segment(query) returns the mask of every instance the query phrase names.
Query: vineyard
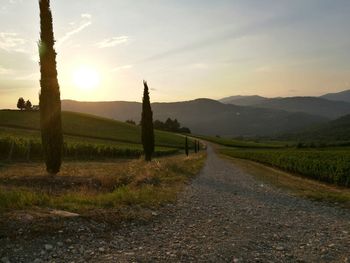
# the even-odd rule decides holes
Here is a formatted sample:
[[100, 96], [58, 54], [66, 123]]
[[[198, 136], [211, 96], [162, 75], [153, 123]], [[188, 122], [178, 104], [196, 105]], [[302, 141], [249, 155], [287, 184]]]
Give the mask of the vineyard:
[[249, 149], [225, 148], [220, 150], [222, 154], [237, 158], [247, 159], [272, 166], [293, 173], [302, 175], [310, 178], [329, 183], [350, 187], [350, 152], [348, 148], [318, 149], [292, 149]]
[[[123, 158], [139, 158], [143, 153], [141, 145], [124, 144], [122, 143], [119, 145], [115, 143], [107, 144], [108, 143], [76, 142], [69, 140], [64, 144], [63, 155], [65, 159], [79, 160], [86, 159]], [[4, 137], [0, 139], [0, 161], [33, 161], [42, 160], [43, 156], [41, 141], [38, 139], [29, 139], [14, 137]], [[176, 153], [180, 150], [174, 148], [156, 147], [155, 156], [162, 156]]]
[[[108, 119], [101, 118], [90, 115], [67, 112], [63, 112], [63, 118], [64, 144], [63, 157], [67, 160], [90, 160], [114, 158], [139, 158], [143, 153], [143, 149], [140, 141], [141, 135], [139, 126], [124, 123]], [[0, 111], [0, 161], [4, 162], [9, 161], [38, 161], [43, 159], [43, 155], [39, 127], [39, 112]], [[155, 131], [156, 146], [155, 149], [155, 156], [161, 156], [178, 153], [184, 147], [184, 137], [171, 133], [159, 131]], [[192, 141], [190, 145], [192, 148]]]

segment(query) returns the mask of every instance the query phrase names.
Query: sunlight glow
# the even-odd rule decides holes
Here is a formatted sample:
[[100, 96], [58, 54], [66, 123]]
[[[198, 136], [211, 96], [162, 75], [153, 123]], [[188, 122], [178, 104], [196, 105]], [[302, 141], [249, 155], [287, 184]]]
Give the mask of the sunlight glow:
[[73, 80], [75, 84], [78, 88], [82, 90], [87, 91], [91, 90], [95, 88], [99, 85], [100, 80], [98, 72], [92, 68], [88, 67], [80, 67], [80, 68], [76, 70], [73, 74]]

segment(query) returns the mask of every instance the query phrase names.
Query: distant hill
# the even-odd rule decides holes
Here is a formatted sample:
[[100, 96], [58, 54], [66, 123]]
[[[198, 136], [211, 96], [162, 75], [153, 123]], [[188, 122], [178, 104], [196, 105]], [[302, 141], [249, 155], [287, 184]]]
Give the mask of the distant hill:
[[307, 129], [301, 132], [296, 133], [283, 136], [285, 139], [289, 139], [303, 141], [323, 141], [329, 143], [340, 141], [350, 141], [350, 115], [347, 115], [340, 118], [321, 125], [316, 125], [315, 127]]
[[341, 92], [335, 93], [331, 93], [321, 96], [321, 98], [322, 98], [335, 101], [342, 101], [350, 103], [350, 90], [346, 90]]
[[[264, 109], [224, 104], [214, 100], [206, 99], [198, 99], [190, 101], [169, 103], [153, 103], [152, 107], [154, 114], [154, 119], [164, 120], [169, 117], [173, 119], [177, 118], [182, 125], [190, 128], [193, 133], [205, 135], [238, 136], [266, 136], [303, 129], [309, 125], [323, 123], [328, 120], [325, 118], [304, 113], [291, 113], [286, 111], [273, 109]], [[63, 110], [70, 111], [82, 112], [115, 119], [122, 121], [130, 119], [139, 122], [141, 114], [141, 103], [133, 102], [92, 102], [62, 101], [62, 106]]]
[[[114, 120], [80, 113], [68, 112], [62, 112], [62, 118], [63, 130], [64, 134], [74, 136], [122, 142], [140, 144], [141, 142], [141, 134], [139, 126], [128, 124]], [[40, 117], [39, 112], [32, 111], [0, 110], [0, 127], [18, 128], [34, 130], [40, 130]], [[183, 147], [183, 138], [176, 134], [160, 131], [156, 131], [156, 144], [162, 146]]]
[[313, 115], [318, 115], [327, 118], [331, 119], [335, 119], [345, 115], [350, 114], [350, 103], [339, 101], [332, 101], [327, 99], [314, 97], [289, 97], [287, 98], [279, 98], [269, 99], [255, 105], [254, 106], [256, 107], [274, 109], [283, 110], [291, 112], [302, 112], [307, 113]]
[[255, 95], [251, 96], [243, 96], [237, 95], [239, 96], [232, 96], [221, 99], [219, 101], [226, 104], [232, 104], [242, 106], [249, 106], [257, 104], [262, 102], [266, 100], [268, 100], [268, 98], [263, 97]]

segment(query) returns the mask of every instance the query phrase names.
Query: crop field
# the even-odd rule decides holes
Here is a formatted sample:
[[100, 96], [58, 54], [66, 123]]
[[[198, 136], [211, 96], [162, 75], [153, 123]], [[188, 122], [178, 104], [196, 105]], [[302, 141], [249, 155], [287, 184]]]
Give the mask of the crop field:
[[[63, 112], [64, 149], [63, 153], [64, 159], [75, 160], [90, 160], [112, 158], [137, 158], [144, 154], [140, 140], [140, 127], [116, 121], [79, 113]], [[43, 155], [42, 152], [39, 125], [39, 112], [17, 111], [0, 111], [0, 161], [30, 161], [41, 160]], [[184, 147], [184, 137], [171, 133], [159, 131], [155, 131], [156, 145], [155, 152], [155, 156], [162, 156], [177, 153]]]
[[228, 148], [219, 149], [222, 154], [232, 157], [251, 160], [257, 162], [285, 170], [285, 171], [297, 174], [313, 179], [342, 186], [350, 187], [350, 148], [343, 147], [339, 148], [303, 149], [290, 148], [282, 149], [256, 149]]

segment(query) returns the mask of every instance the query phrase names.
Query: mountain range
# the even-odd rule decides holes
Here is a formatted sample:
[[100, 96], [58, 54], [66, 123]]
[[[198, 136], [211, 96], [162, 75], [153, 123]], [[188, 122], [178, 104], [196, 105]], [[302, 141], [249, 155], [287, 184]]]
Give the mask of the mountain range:
[[[163, 121], [169, 118], [176, 118], [182, 125], [190, 128], [193, 133], [214, 136], [216, 135], [233, 137], [238, 136], [274, 136], [280, 134], [300, 131], [310, 126], [325, 124], [329, 121], [350, 113], [350, 103], [345, 101], [338, 101], [326, 99], [329, 94], [321, 97], [266, 98], [258, 96], [233, 96], [219, 101], [208, 99], [198, 99], [189, 101], [166, 103], [153, 103], [152, 107], [154, 115], [154, 120], [158, 119]], [[82, 112], [123, 121], [132, 120], [139, 122], [141, 114], [141, 103], [137, 102], [113, 101], [115, 102], [83, 102], [68, 100], [62, 100], [62, 109], [66, 111]], [[350, 90], [342, 93], [343, 95], [350, 94]], [[332, 94], [333, 99], [337, 97], [337, 94]]]

